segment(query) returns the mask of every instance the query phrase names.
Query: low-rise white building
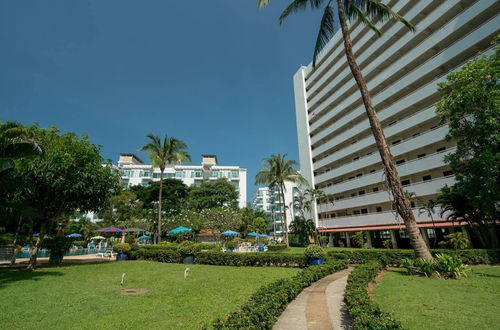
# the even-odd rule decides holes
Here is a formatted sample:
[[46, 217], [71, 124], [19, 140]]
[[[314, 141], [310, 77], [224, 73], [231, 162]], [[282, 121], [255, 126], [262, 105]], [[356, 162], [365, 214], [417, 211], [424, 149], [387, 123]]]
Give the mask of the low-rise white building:
[[[235, 187], [239, 194], [238, 204], [240, 208], [246, 207], [247, 170], [238, 166], [228, 166], [218, 165], [217, 158], [215, 155], [202, 155], [202, 160], [201, 165], [168, 165], [163, 174], [163, 178], [169, 178], [178, 179], [188, 186], [199, 185], [205, 180], [215, 180], [221, 178], [226, 178]], [[129, 153], [121, 153], [118, 163], [118, 169], [120, 173], [122, 184], [129, 187], [136, 185], [146, 185], [160, 180], [160, 169], [144, 163], [140, 158], [133, 154]]]

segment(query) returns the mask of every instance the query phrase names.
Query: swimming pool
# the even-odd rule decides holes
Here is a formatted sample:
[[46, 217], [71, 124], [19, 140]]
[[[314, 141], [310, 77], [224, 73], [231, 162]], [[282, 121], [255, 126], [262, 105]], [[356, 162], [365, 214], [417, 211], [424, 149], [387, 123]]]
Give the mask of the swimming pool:
[[[84, 255], [93, 254], [101, 252], [105, 252], [107, 250], [91, 249], [77, 249], [79, 250], [74, 250], [66, 252], [63, 256], [73, 256]], [[29, 250], [24, 250], [20, 253], [16, 253], [16, 258], [29, 258]], [[43, 249], [38, 252], [37, 257], [49, 257], [50, 255], [50, 251]]]

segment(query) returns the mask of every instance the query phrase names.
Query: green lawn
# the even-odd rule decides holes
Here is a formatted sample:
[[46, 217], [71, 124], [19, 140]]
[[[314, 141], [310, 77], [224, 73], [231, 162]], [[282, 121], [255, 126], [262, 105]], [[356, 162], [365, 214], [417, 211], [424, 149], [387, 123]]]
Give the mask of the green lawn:
[[404, 271], [388, 271], [375, 289], [375, 300], [383, 310], [392, 313], [397, 320], [401, 321], [404, 327], [411, 329], [498, 329], [500, 324], [500, 266], [474, 266], [472, 274], [460, 280], [445, 280], [406, 275]]
[[[4, 269], [0, 270], [0, 328], [7, 329], [142, 329], [151, 328], [174, 329], [198, 329], [205, 324], [232, 311], [244, 302], [261, 286], [277, 279], [292, 276], [297, 273], [298, 269], [285, 268], [231, 267], [200, 265], [189, 265], [191, 272], [187, 280], [184, 279], [184, 271], [187, 266], [143, 261], [118, 262], [43, 268], [31, 273], [20, 270]], [[120, 295], [120, 278], [122, 273], [126, 273], [124, 288], [145, 288], [149, 292], [139, 295]]]

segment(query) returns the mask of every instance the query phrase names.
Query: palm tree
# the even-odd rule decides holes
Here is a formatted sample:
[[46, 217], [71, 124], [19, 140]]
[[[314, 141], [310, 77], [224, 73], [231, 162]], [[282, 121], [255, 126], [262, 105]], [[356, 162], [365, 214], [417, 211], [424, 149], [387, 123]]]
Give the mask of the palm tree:
[[[414, 27], [400, 15], [393, 11], [386, 5], [377, 0], [293, 0], [291, 4], [283, 11], [279, 19], [281, 23], [291, 14], [306, 10], [310, 6], [313, 10], [324, 6], [324, 12], [322, 17], [313, 55], [313, 67], [314, 69], [320, 52], [340, 27], [343, 37], [345, 54], [350, 68], [359, 89], [382, 162], [387, 182], [392, 193], [396, 210], [403, 220], [412, 245], [417, 257], [431, 260], [432, 256], [420, 233], [409, 201], [405, 196], [393, 158], [379, 120], [376, 114], [367, 85], [353, 52], [348, 22], [359, 21], [367, 26], [378, 35], [382, 35], [374, 23], [395, 19], [405, 25], [413, 32]], [[257, 0], [259, 7], [267, 6], [270, 0]]]
[[284, 209], [284, 221], [285, 241], [288, 247], [289, 245], [287, 219], [286, 213], [285, 186], [285, 181], [300, 183], [304, 183], [305, 179], [300, 174], [293, 166], [297, 165], [296, 161], [286, 159], [287, 154], [278, 154], [264, 159], [265, 166], [258, 172], [255, 178], [255, 183], [268, 185], [270, 187], [277, 187], [282, 198]]
[[174, 164], [179, 164], [187, 161], [191, 161], [190, 155], [186, 152], [187, 146], [184, 142], [174, 137], [164, 137], [163, 142], [158, 136], [151, 134], [146, 135], [150, 139], [149, 143], [140, 148], [140, 151], [148, 151], [153, 166], [160, 168], [160, 184], [159, 195], [158, 214], [157, 237], [157, 243], [161, 243], [161, 224], [163, 177], [164, 171], [167, 165]]
[[0, 125], [0, 174], [9, 169], [13, 168], [15, 159], [40, 155], [42, 154], [42, 148], [35, 142], [33, 133], [26, 127], [16, 122], [7, 122]]
[[316, 231], [314, 222], [310, 219], [305, 218], [298, 215], [292, 222], [290, 226], [291, 232], [297, 236], [301, 245], [306, 246], [309, 242], [309, 237], [312, 236], [314, 237]]

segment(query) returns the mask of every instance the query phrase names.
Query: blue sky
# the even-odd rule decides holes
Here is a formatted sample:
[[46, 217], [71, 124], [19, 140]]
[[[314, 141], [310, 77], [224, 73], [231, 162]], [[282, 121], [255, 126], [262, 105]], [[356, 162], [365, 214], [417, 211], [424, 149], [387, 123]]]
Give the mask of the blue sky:
[[148, 156], [136, 150], [146, 142], [145, 134], [172, 135], [187, 142], [194, 164], [199, 164], [202, 153], [217, 154], [220, 164], [241, 166], [248, 169], [248, 200], [254, 192], [254, 177], [261, 166], [261, 159], [275, 153], [288, 153], [290, 158], [298, 160], [292, 77], [299, 66], [310, 63], [320, 12], [309, 12], [292, 17], [280, 28], [277, 18], [288, 2], [276, 0], [266, 9], [257, 10], [255, 0], [194, 0], [190, 1], [152, 0], [95, 0], [91, 1], [75, 0], [26, 1], [6, 0], [0, 3], [0, 120], [17, 120], [24, 124], [39, 123], [42, 127], [57, 126], [64, 132], [87, 133], [93, 143], [101, 145], [103, 156], [116, 162], [120, 152], [135, 152], [145, 160]]

